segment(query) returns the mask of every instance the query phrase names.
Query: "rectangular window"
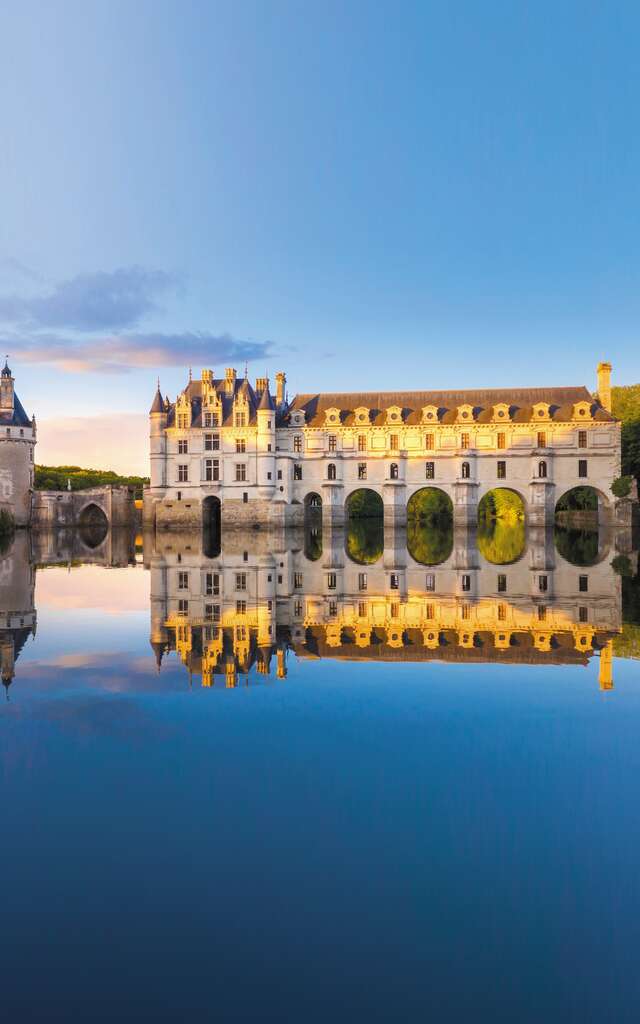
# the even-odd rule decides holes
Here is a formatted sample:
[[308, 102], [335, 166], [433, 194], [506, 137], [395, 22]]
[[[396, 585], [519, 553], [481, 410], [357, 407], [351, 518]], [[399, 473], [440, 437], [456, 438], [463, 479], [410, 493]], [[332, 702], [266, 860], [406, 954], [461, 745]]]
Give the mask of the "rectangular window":
[[470, 448], [470, 436], [468, 432], [463, 432], [460, 436], [460, 444], [461, 448], [466, 449]]
[[538, 608], [538, 621], [546, 621], [546, 606], [540, 605]]
[[218, 596], [220, 592], [220, 578], [218, 573], [206, 573], [205, 580], [205, 594], [208, 596]]
[[584, 623], [588, 622], [588, 608], [584, 606], [579, 606], [579, 622]]
[[436, 588], [436, 578], [434, 573], [426, 573], [426, 591], [430, 592], [434, 592]]
[[497, 434], [497, 449], [506, 449], [506, 437], [505, 433], [501, 432]]
[[393, 573], [390, 576], [390, 588], [393, 590], [398, 590], [400, 586], [399, 574]]
[[178, 439], [178, 454], [188, 454], [188, 439]]
[[399, 435], [395, 434], [391, 434], [389, 440], [389, 445], [392, 450], [399, 450]]
[[338, 609], [336, 600], [329, 600], [329, 617], [336, 618]]
[[367, 463], [358, 463], [358, 480], [366, 480], [367, 476]]
[[367, 439], [366, 435], [358, 435], [358, 451], [363, 452], [367, 450]]
[[278, 470], [277, 473], [277, 478], [278, 480], [282, 480], [283, 477], [282, 470]]
[[428, 603], [425, 607], [425, 618], [428, 620], [433, 620], [435, 617], [435, 607], [432, 603]]
[[469, 604], [465, 603], [461, 605], [461, 616], [462, 620], [468, 620], [470, 617], [470, 608]]
[[299, 573], [294, 573], [294, 589], [301, 589], [303, 585], [303, 574], [298, 572]]
[[366, 618], [367, 614], [367, 603], [364, 601], [360, 601], [358, 604], [358, 616], [361, 618]]
[[219, 474], [219, 460], [207, 459], [205, 461], [205, 481], [218, 481], [220, 477]]
[[246, 481], [246, 464], [242, 463], [240, 464], [235, 464], [235, 481], [240, 482]]
[[220, 435], [216, 433], [217, 434], [205, 434], [204, 439], [205, 443], [204, 445], [205, 451], [216, 451], [220, 450]]
[[587, 448], [587, 431], [581, 429], [578, 433], [578, 448]]
[[498, 621], [505, 621], [506, 617], [506, 606], [501, 603], [498, 606]]
[[178, 614], [188, 614], [189, 603], [187, 599], [179, 599], [178, 604]]
[[177, 425], [178, 429], [188, 429], [188, 416], [185, 414], [177, 414]]
[[358, 574], [358, 589], [361, 591], [367, 591], [367, 573], [362, 572]]
[[471, 575], [464, 574], [461, 578], [461, 588], [463, 592], [469, 592], [471, 589]]
[[189, 586], [189, 573], [181, 570], [178, 574], [178, 590], [188, 590]]
[[497, 466], [497, 479], [506, 479], [506, 461], [498, 461]]
[[399, 614], [399, 605], [396, 601], [390, 604], [389, 608], [390, 618], [398, 618]]
[[538, 578], [538, 583], [539, 591], [543, 593], [548, 592], [548, 579], [547, 575], [540, 575]]
[[[237, 626], [235, 631], [236, 639], [241, 642], [246, 640], [246, 626]], [[243, 614], [242, 609], [239, 614]]]
[[301, 599], [296, 599], [294, 603], [294, 617], [298, 618], [302, 617], [303, 613], [303, 603]]
[[219, 426], [219, 419], [218, 414], [209, 412], [205, 412], [204, 417], [204, 427], [207, 428], [215, 427]]
[[246, 453], [246, 439], [242, 438], [236, 438], [236, 454], [242, 454]]
[[507, 578], [505, 574], [498, 574], [497, 581], [497, 588], [498, 592], [503, 593], [507, 591]]
[[336, 589], [337, 584], [337, 580], [336, 573], [329, 573], [327, 576], [327, 585], [328, 589]]
[[337, 437], [334, 435], [329, 435], [328, 440], [328, 450], [331, 452], [335, 452], [337, 449]]
[[220, 606], [216, 604], [210, 604], [206, 603], [205, 606], [205, 618], [214, 622], [220, 622]]
[[295, 435], [293, 441], [293, 449], [296, 454], [302, 452], [302, 435]]
[[236, 573], [235, 579], [236, 589], [243, 591], [247, 589], [247, 577], [246, 573], [242, 572], [243, 573]]
[[238, 599], [236, 602], [236, 614], [242, 614], [242, 615], [246, 614], [246, 600], [242, 599]]
[[246, 427], [246, 415], [244, 412], [235, 414], [234, 423], [236, 427]]
[[425, 473], [426, 479], [431, 480], [435, 478], [435, 464], [432, 460], [425, 463]]
[[578, 476], [585, 479], [588, 475], [588, 467], [587, 460], [583, 459], [580, 459], [578, 465]]
[[543, 449], [547, 447], [546, 438], [546, 432], [542, 431], [537, 433], [537, 447]]
[[433, 450], [435, 446], [435, 438], [433, 433], [429, 433], [425, 435], [425, 450]]
[[303, 475], [302, 472], [302, 464], [294, 464], [293, 471], [293, 480], [302, 480]]
[[184, 464], [178, 464], [178, 482], [188, 482], [188, 465]]
[[579, 575], [579, 592], [588, 592], [588, 575]]

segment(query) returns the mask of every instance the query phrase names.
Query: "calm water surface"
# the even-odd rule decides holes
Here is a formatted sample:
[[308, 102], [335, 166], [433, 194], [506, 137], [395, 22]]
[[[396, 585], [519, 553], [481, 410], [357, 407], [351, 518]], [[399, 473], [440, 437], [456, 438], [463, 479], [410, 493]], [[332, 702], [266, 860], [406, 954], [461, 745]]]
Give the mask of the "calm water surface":
[[76, 536], [18, 538], [0, 557], [0, 641], [8, 699], [0, 707], [2, 803], [2, 1002], [13, 1020], [141, 1020], [353, 1021], [637, 1021], [640, 1014], [640, 803], [640, 662], [614, 656], [623, 621], [622, 578], [611, 569], [615, 548], [529, 535], [526, 550], [506, 565], [488, 561], [473, 535], [426, 544], [442, 561], [420, 562], [407, 553], [406, 537], [356, 537], [321, 531], [312, 538], [224, 537], [220, 554], [196, 536], [145, 538], [144, 547], [111, 535], [93, 549]]

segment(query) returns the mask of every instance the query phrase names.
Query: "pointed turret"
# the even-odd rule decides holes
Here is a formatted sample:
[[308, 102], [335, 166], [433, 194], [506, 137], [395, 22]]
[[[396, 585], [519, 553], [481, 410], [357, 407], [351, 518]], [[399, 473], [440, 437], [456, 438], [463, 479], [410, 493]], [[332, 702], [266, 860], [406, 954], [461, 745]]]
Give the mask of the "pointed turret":
[[258, 411], [275, 411], [275, 406], [273, 400], [270, 394], [268, 382], [266, 386], [262, 392], [258, 406]]
[[151, 408], [150, 409], [150, 414], [157, 413], [165, 413], [165, 408], [164, 401], [162, 396], [158, 381], [158, 385]]

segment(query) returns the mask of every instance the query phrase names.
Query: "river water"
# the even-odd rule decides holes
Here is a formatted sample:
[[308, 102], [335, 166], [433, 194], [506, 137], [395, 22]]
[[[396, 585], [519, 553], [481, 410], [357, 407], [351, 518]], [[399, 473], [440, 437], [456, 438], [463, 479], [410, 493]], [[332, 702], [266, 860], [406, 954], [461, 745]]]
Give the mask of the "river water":
[[0, 649], [6, 698], [0, 706], [2, 841], [2, 1001], [9, 1018], [21, 1020], [423, 1021], [632, 1022], [640, 1015], [637, 951], [640, 946], [640, 662], [636, 660], [637, 558], [626, 539], [576, 531], [478, 536], [474, 530], [385, 531], [381, 525], [361, 523], [346, 531], [318, 528], [285, 534], [175, 535], [18, 534], [0, 552]]

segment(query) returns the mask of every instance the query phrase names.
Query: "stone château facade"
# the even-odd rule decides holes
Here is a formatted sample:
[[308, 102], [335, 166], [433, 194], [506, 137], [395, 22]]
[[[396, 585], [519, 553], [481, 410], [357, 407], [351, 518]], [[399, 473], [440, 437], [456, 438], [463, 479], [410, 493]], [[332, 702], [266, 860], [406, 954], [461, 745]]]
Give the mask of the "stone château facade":
[[29, 418], [16, 395], [14, 386], [15, 382], [7, 362], [0, 374], [0, 509], [5, 509], [13, 516], [16, 526], [25, 526], [30, 523], [34, 474], [34, 450], [36, 442], [36, 428], [35, 417]]
[[451, 498], [456, 518], [474, 520], [482, 496], [499, 486], [521, 495], [529, 522], [545, 523], [553, 514], [557, 500], [573, 487], [589, 485], [597, 491], [602, 511], [613, 509], [611, 484], [620, 473], [620, 425], [611, 414], [610, 363], [599, 364], [597, 393], [583, 387], [514, 388], [476, 390], [302, 394], [289, 401], [285, 393], [285, 373], [276, 374], [276, 397], [271, 395], [268, 378], [259, 378], [253, 386], [229, 368], [221, 380], [205, 369], [200, 380], [190, 380], [173, 404], [157, 390], [150, 412], [151, 483], [145, 494], [145, 521], [161, 528], [198, 526], [219, 503], [224, 524], [289, 524], [301, 521], [305, 507], [318, 506], [333, 523], [343, 521], [350, 496], [360, 488], [372, 489], [383, 501], [385, 521], [403, 521], [410, 497], [425, 487], [437, 487]]

